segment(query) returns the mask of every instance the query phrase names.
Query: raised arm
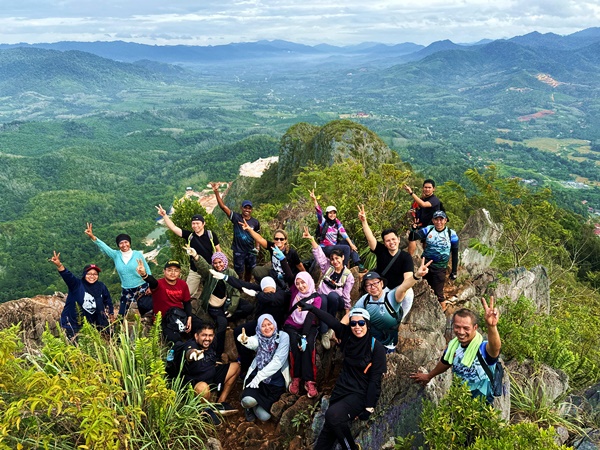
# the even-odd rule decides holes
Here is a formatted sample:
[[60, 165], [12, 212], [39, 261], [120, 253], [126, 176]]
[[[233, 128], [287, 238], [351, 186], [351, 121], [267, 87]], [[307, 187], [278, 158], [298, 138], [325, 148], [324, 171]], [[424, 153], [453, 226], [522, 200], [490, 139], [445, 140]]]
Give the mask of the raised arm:
[[494, 307], [494, 297], [490, 296], [489, 307], [484, 297], [481, 300], [484, 311], [484, 317], [487, 327], [488, 341], [486, 345], [486, 351], [489, 356], [496, 359], [499, 356], [501, 348], [501, 340], [497, 329], [497, 325], [499, 317], [499, 313], [498, 309]]
[[412, 287], [425, 276], [428, 272], [428, 266], [434, 261], [430, 261], [425, 265], [425, 259], [423, 256], [421, 266], [417, 270], [416, 274], [411, 277], [405, 277], [404, 282], [396, 288], [395, 295], [395, 299], [397, 303], [401, 303], [407, 291]]
[[404, 185], [404, 188], [412, 199], [414, 201], [422, 208], [425, 208], [432, 207], [432, 204], [428, 201], [424, 201], [416, 194], [413, 191], [408, 185]]
[[261, 246], [266, 249], [268, 245], [268, 244], [267, 240], [258, 233], [251, 227], [248, 225], [245, 219], [244, 218], [242, 222], [238, 222], [242, 229], [250, 234], [255, 241], [257, 243]]
[[362, 206], [358, 206], [358, 217], [361, 222], [364, 234], [367, 240], [370, 250], [373, 251], [377, 248], [377, 241], [368, 224], [365, 210], [364, 205], [360, 205]]
[[159, 204], [156, 208], [158, 213], [163, 219], [165, 223], [165, 224], [171, 231], [177, 235], [177, 236], [182, 237], [182, 230], [180, 227], [176, 226], [162, 206]]
[[228, 217], [232, 216], [231, 215], [231, 210], [225, 204], [219, 192], [219, 184], [217, 183], [210, 183], [212, 189], [215, 195], [217, 202], [219, 206], [227, 216]]
[[303, 233], [302, 237], [305, 239], [310, 239], [311, 243], [313, 249], [320, 247], [319, 246], [316, 242], [314, 238], [310, 233], [307, 226], [304, 226]]

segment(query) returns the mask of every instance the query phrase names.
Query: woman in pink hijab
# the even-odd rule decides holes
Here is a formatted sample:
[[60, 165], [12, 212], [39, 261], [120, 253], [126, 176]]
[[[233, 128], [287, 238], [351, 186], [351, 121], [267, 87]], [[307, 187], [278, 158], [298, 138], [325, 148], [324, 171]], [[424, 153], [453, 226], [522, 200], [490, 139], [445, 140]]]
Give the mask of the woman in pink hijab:
[[294, 306], [301, 300], [320, 308], [321, 304], [321, 298], [315, 290], [315, 285], [314, 281], [308, 272], [299, 272], [296, 276], [294, 284], [291, 288], [291, 302], [290, 307], [291, 313], [284, 324], [284, 330], [290, 337], [290, 360], [292, 381], [289, 386], [290, 394], [299, 395], [301, 381], [304, 381], [304, 387], [309, 398], [317, 397], [318, 393], [316, 386], [315, 343], [318, 330], [318, 322], [313, 313], [300, 310]]

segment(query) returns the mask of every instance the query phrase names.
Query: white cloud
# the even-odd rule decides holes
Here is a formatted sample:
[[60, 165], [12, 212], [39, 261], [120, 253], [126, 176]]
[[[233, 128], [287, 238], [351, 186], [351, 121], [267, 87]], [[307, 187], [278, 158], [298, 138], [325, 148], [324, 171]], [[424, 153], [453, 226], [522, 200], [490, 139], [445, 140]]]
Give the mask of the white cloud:
[[341, 44], [353, 44], [365, 41], [376, 41], [388, 43], [413, 42], [428, 44], [436, 40], [449, 39], [455, 42], [470, 42], [485, 38], [509, 37], [534, 31], [567, 34], [600, 24], [600, 6], [595, 1], [551, 0], [420, 0], [373, 0], [369, 2], [354, 0], [326, 2], [319, 0], [225, 0], [218, 2], [191, 2], [155, 0], [106, 0], [93, 2], [86, 0], [25, 0], [17, 2], [7, 2], [0, 11], [0, 42], [44, 42], [62, 40], [92, 40], [123, 39], [144, 43], [169, 44], [181, 43], [203, 45], [264, 39], [281, 39], [310, 44], [324, 43]]

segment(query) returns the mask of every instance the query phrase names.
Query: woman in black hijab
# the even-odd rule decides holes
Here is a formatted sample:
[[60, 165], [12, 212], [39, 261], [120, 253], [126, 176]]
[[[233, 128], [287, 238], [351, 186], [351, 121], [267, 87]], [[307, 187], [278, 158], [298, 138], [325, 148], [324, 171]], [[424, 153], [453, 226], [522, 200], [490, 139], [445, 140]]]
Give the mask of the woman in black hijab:
[[357, 417], [362, 420], [367, 420], [373, 412], [379, 398], [381, 390], [381, 379], [386, 370], [386, 348], [371, 336], [370, 329], [370, 314], [363, 308], [353, 308], [349, 313], [350, 320], [348, 325], [342, 323], [334, 317], [310, 304], [299, 302], [299, 307], [303, 310], [312, 312], [317, 318], [327, 324], [341, 341], [340, 348], [343, 354], [343, 366], [329, 401], [329, 407], [325, 414], [325, 423], [313, 449], [318, 450], [333, 449], [337, 441], [344, 450], [354, 450], [362, 448], [353, 439], [350, 429], [350, 423]]

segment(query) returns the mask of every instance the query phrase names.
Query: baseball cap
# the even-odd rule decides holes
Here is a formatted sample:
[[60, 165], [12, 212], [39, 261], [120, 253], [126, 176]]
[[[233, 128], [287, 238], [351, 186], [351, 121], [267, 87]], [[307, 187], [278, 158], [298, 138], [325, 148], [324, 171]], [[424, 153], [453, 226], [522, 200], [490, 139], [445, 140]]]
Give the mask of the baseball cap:
[[362, 281], [362, 285], [364, 289], [364, 287], [365, 282], [371, 280], [375, 280], [377, 279], [383, 281], [384, 287], [387, 283], [387, 280], [376, 272], [374, 271], [370, 271], [363, 276]]
[[337, 210], [335, 206], [331, 205], [326, 208], [325, 212], [328, 213], [332, 211], [338, 212], [337, 211]]
[[198, 221], [205, 222], [205, 220], [203, 216], [199, 214], [197, 214], [192, 216], [191, 221]]
[[165, 264], [164, 269], [166, 269], [170, 267], [174, 267], [181, 268], [179, 261], [175, 260], [170, 260]]
[[365, 309], [363, 308], [359, 308], [355, 307], [350, 310], [349, 315], [350, 318], [354, 316], [361, 316], [365, 319], [370, 321], [370, 316], [369, 312]]
[[440, 217], [445, 219], [449, 219], [448, 218], [445, 212], [440, 210], [436, 211], [435, 211], [432, 217], [432, 219], [438, 218]]
[[244, 200], [241, 205], [243, 207], [241, 208], [248, 206], [252, 208], [253, 206], [252, 202], [249, 200]]

